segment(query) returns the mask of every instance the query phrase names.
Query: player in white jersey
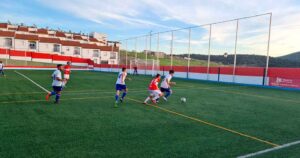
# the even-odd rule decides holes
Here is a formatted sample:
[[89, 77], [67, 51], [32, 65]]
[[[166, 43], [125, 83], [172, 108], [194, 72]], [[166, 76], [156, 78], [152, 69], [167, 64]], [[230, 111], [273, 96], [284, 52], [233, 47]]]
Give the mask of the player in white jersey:
[[53, 91], [52, 92], [47, 94], [46, 96], [46, 100], [49, 100], [50, 97], [54, 95], [56, 95], [55, 102], [53, 102], [57, 104], [59, 103], [60, 95], [61, 97], [61, 92], [63, 88], [63, 84], [65, 81], [62, 77], [62, 72], [60, 71], [63, 71], [63, 66], [60, 64], [57, 65], [57, 70], [54, 71], [52, 75], [52, 77], [51, 75], [53, 81], [52, 82]]
[[3, 65], [2, 61], [0, 61], [0, 74], [3, 76], [5, 76], [4, 71], [4, 63]]
[[161, 92], [165, 93], [164, 97], [163, 98], [166, 102], [167, 100], [167, 99], [172, 93], [171, 86], [176, 84], [175, 82], [171, 82], [171, 80], [175, 72], [173, 71], [175, 70], [170, 70], [168, 75], [166, 76], [165, 77], [162, 82], [160, 88]]
[[[120, 101], [121, 102], [123, 102], [124, 99], [127, 94], [128, 89], [127, 88], [125, 82], [127, 75], [127, 70], [126, 68], [122, 68], [122, 72], [119, 73], [118, 76], [116, 83], [116, 87], [114, 88], [116, 88], [115, 103], [115, 107], [119, 106], [117, 105], [120, 99]], [[119, 97], [121, 91], [123, 91], [122, 97], [120, 98]]]

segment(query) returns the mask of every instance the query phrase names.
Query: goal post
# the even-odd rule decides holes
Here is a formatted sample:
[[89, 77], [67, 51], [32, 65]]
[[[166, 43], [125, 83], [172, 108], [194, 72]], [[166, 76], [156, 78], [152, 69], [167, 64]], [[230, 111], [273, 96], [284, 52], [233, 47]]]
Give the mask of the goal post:
[[130, 60], [130, 74], [135, 75], [151, 75], [153, 76], [160, 72], [160, 65], [159, 60], [150, 59], [146, 60], [140, 59], [132, 59], [134, 60]]

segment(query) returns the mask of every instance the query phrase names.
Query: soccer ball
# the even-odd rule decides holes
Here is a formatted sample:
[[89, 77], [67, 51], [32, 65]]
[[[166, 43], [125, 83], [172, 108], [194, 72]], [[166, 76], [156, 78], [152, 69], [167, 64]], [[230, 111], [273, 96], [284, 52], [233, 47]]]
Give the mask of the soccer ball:
[[185, 97], [181, 97], [181, 101], [182, 103], [186, 103], [186, 98]]

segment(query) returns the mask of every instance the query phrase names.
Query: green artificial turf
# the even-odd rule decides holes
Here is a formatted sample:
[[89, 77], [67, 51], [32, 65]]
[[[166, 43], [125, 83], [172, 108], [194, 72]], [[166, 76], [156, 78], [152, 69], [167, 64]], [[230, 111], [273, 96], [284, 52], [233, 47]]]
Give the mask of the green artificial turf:
[[[157, 107], [144, 105], [139, 102], [144, 100], [147, 95], [147, 86], [152, 78], [148, 76], [131, 76], [132, 81], [126, 81], [129, 89], [126, 101], [117, 108], [113, 108], [115, 80], [117, 75], [113, 73], [108, 73], [81, 71], [73, 71], [69, 82], [63, 92], [60, 105], [53, 104], [53, 98], [50, 102], [45, 102], [45, 92], [12, 70], [6, 72], [7, 78], [0, 77], [0, 158], [13, 157], [47, 157], [51, 158], [72, 157], [82, 158], [87, 157], [126, 157], [130, 158], [153, 157], [158, 158], [173, 157], [201, 157], [205, 158], [220, 157], [235, 157], [274, 147], [270, 144], [253, 139], [253, 137], [279, 145], [300, 140], [300, 96], [300, 92], [223, 84], [177, 79], [172, 80], [178, 83], [173, 88], [174, 94], [170, 97], [168, 102], [161, 101]], [[47, 89], [51, 90], [51, 71], [40, 71], [18, 70]], [[259, 157], [300, 157], [299, 145], [258, 156]], [[187, 102], [183, 104], [180, 101], [180, 97], [187, 97]], [[238, 132], [251, 137], [243, 136], [233, 132]]]

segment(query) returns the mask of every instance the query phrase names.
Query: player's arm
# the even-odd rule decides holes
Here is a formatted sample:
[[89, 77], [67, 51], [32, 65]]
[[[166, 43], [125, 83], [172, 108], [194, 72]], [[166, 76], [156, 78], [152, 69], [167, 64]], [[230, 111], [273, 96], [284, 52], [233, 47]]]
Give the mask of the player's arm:
[[56, 76], [56, 80], [59, 81], [64, 81], [64, 79], [57, 77]]

